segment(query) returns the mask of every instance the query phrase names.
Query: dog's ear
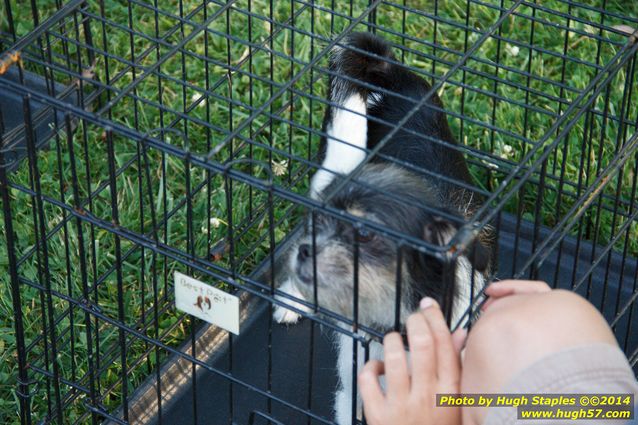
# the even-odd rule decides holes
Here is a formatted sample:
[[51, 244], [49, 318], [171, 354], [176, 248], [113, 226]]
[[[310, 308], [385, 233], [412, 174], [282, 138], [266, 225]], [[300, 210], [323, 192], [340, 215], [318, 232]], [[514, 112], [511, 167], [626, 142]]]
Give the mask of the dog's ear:
[[425, 225], [423, 235], [424, 240], [434, 245], [443, 246], [448, 244], [456, 233], [457, 227], [450, 221], [439, 216], [435, 216]]
[[[458, 225], [447, 219], [435, 215], [424, 227], [423, 236], [424, 240], [434, 245], [442, 246], [446, 245], [452, 240], [458, 229]], [[468, 246], [465, 254], [474, 269], [480, 272], [486, 271], [490, 263], [490, 251], [477, 239]]]

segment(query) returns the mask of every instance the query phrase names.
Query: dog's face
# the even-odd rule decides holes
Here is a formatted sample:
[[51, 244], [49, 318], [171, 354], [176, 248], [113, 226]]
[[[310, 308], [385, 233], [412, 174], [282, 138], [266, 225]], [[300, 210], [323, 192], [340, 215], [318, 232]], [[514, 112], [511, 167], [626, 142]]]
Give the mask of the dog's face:
[[[310, 221], [306, 234], [298, 243], [295, 254], [291, 256], [291, 270], [296, 274], [299, 290], [307, 300], [314, 300], [315, 282], [317, 299], [320, 306], [352, 319], [357, 297], [359, 321], [369, 325], [393, 326], [397, 287], [400, 283], [402, 318], [411, 312], [420, 298], [427, 295], [441, 300], [447, 290], [443, 284], [443, 263], [433, 257], [403, 245], [399, 255], [399, 243], [394, 239], [373, 230], [327, 214], [317, 214]], [[379, 164], [366, 165], [356, 182], [349, 183], [328, 202], [329, 206], [401, 233], [439, 245], [447, 244], [459, 225], [436, 215], [423, 207], [444, 209], [425, 180], [399, 167]], [[328, 194], [337, 180], [323, 192]], [[399, 258], [401, 263], [400, 274], [397, 270]]]
[[[356, 230], [351, 224], [327, 215], [316, 215], [314, 222], [314, 251], [312, 229], [308, 231], [297, 247], [296, 254], [292, 258], [292, 270], [296, 273], [299, 283], [299, 289], [306, 299], [310, 300], [314, 299], [314, 283], [316, 278], [318, 301], [319, 305], [349, 317], [353, 317], [355, 285], [358, 287], [359, 306], [369, 315], [377, 316], [375, 300], [384, 300], [387, 309], [388, 300], [395, 300], [396, 254], [396, 244], [390, 239], [369, 230], [363, 229]], [[385, 224], [377, 218], [374, 209], [368, 209], [358, 203], [354, 203], [344, 210], [353, 215]], [[355, 274], [359, 280], [355, 283]]]

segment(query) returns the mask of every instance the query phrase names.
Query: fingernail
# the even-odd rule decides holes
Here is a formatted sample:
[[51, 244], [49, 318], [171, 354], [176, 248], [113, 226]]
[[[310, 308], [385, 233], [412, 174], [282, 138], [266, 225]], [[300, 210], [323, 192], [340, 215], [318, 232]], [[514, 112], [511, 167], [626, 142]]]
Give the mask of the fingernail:
[[433, 299], [429, 297], [424, 297], [420, 302], [420, 309], [424, 310], [434, 305], [434, 301]]

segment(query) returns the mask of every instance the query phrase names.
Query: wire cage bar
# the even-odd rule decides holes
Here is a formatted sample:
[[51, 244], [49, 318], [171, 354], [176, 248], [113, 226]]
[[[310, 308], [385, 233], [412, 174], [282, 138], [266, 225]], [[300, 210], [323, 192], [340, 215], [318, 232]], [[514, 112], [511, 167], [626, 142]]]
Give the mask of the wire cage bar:
[[[489, 279], [525, 276], [578, 292], [590, 300], [606, 317], [635, 371], [638, 363], [638, 253], [637, 222], [638, 108], [635, 96], [638, 6], [612, 0], [593, 1], [459, 0], [452, 1], [216, 0], [203, 1], [81, 0], [21, 3], [5, 0], [0, 8], [0, 189], [2, 212], [0, 248], [3, 328], [13, 329], [9, 340], [0, 335], [0, 383], [0, 423], [336, 423], [332, 406], [337, 380], [331, 339], [338, 334], [352, 339], [352, 363], [361, 365], [370, 354], [370, 344], [386, 332], [359, 320], [361, 306], [355, 298], [353, 315], [347, 317], [314, 300], [302, 300], [280, 289], [277, 273], [305, 227], [324, 214], [353, 230], [370, 229], [397, 243], [399, 259], [408, 248], [442, 261], [448, 271], [484, 231], [492, 233], [495, 249]], [[309, 195], [311, 177], [321, 169], [320, 141], [330, 135], [322, 124], [327, 109], [340, 107], [329, 95], [329, 79], [343, 77], [328, 66], [332, 51], [347, 47], [348, 37], [355, 31], [374, 33], [389, 42], [396, 58], [389, 60], [430, 83], [428, 93], [419, 100], [373, 86], [382, 94], [403, 99], [411, 106], [397, 123], [366, 116], [392, 128], [380, 143], [365, 150], [365, 160], [339, 184], [352, 184], [368, 162], [386, 161], [448, 184], [481, 204], [456, 224], [456, 234], [440, 246], [341, 210]], [[178, 270], [241, 298], [240, 335], [234, 335], [175, 309], [173, 277]], [[462, 153], [468, 164], [472, 184], [391, 158], [383, 149], [394, 134], [403, 134]], [[446, 116], [457, 145], [412, 131], [407, 123], [425, 104]], [[272, 318], [276, 307], [288, 307], [305, 318], [299, 325], [283, 326]], [[388, 309], [398, 328], [402, 311], [392, 302]], [[477, 290], [468, 306], [470, 316], [481, 294]], [[357, 417], [355, 386], [351, 415]], [[444, 106], [431, 103], [438, 95]]]

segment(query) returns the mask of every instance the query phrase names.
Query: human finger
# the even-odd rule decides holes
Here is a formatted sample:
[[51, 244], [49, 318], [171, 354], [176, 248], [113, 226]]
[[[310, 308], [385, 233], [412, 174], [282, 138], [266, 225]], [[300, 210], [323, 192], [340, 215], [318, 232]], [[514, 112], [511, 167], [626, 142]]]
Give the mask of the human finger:
[[436, 372], [440, 382], [452, 387], [448, 389], [455, 391], [457, 389], [460, 377], [460, 364], [458, 354], [454, 347], [451, 334], [441, 310], [436, 302], [432, 299], [427, 298], [421, 301], [421, 313], [425, 318], [430, 329], [434, 341], [434, 349], [436, 357]]
[[437, 374], [434, 341], [431, 330], [423, 314], [417, 312], [408, 317], [406, 325], [410, 355], [410, 359], [412, 370], [412, 380], [413, 386], [430, 386], [436, 379]]
[[374, 410], [380, 408], [385, 398], [379, 381], [380, 376], [385, 373], [384, 363], [378, 360], [370, 360], [362, 368], [357, 378], [359, 390], [363, 401], [364, 409], [366, 409], [366, 416], [369, 416], [368, 410], [371, 416], [374, 414]]
[[491, 283], [491, 284], [486, 287], [485, 292], [487, 295], [495, 297], [513, 294], [526, 294], [552, 291], [547, 283], [543, 281], [521, 280], [504, 280]]
[[384, 352], [385, 374], [387, 386], [387, 391], [386, 393], [388, 397], [405, 397], [409, 393], [410, 381], [406, 355], [401, 336], [396, 332], [388, 333], [384, 338]]
[[505, 280], [490, 284], [485, 290], [485, 294], [490, 296], [481, 308], [482, 312], [486, 310], [497, 300], [507, 296], [516, 295], [541, 293], [551, 291], [551, 288], [544, 281], [517, 280]]

